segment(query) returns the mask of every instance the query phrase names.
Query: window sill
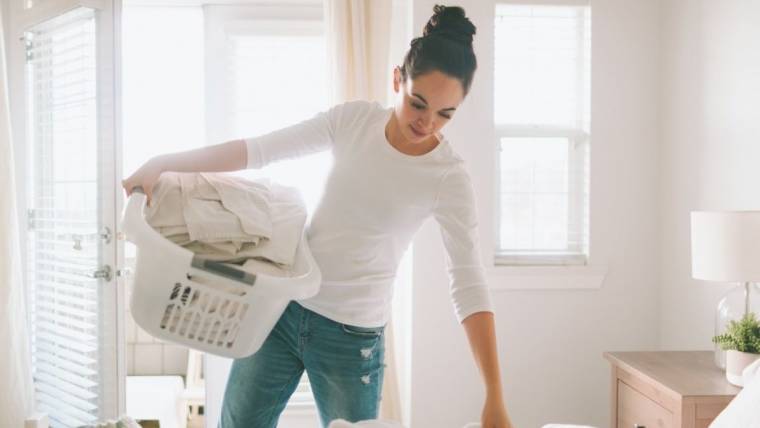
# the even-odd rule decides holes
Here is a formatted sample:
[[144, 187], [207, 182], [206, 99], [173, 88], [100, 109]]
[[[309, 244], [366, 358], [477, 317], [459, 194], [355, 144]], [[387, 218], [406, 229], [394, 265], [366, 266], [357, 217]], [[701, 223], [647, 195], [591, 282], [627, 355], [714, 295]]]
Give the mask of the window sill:
[[607, 266], [587, 265], [585, 266], [494, 266], [486, 269], [491, 290], [555, 290], [578, 289], [600, 289], [608, 271]]

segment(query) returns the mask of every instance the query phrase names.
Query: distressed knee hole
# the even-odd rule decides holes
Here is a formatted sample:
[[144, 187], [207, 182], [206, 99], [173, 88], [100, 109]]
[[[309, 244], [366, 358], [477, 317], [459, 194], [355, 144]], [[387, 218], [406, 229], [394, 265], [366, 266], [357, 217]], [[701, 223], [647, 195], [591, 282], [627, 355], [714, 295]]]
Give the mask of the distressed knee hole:
[[360, 352], [364, 359], [370, 359], [372, 354], [372, 348], [364, 348], [360, 350]]

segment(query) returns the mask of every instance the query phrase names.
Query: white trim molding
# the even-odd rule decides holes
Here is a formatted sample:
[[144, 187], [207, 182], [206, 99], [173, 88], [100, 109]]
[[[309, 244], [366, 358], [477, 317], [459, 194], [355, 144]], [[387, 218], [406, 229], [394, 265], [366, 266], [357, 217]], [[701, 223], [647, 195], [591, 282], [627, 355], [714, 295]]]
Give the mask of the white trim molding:
[[557, 290], [580, 289], [600, 289], [608, 272], [607, 266], [601, 265], [589, 265], [585, 266], [501, 266], [486, 268], [490, 289], [495, 291], [504, 290]]

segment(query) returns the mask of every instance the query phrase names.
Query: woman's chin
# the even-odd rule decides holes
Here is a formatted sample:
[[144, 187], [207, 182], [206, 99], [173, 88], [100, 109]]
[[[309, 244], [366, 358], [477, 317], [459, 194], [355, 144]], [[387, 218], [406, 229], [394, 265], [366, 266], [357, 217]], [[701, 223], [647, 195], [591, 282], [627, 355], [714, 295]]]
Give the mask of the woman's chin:
[[407, 141], [408, 141], [413, 144], [418, 144], [424, 142], [427, 138], [427, 136], [419, 136], [412, 131], [411, 131], [406, 135]]

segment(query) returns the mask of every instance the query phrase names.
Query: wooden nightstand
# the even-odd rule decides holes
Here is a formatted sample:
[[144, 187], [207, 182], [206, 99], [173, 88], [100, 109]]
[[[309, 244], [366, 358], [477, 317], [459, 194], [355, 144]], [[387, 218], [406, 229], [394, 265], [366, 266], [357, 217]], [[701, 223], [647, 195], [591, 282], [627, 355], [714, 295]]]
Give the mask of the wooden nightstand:
[[665, 351], [661, 352], [612, 352], [604, 353], [604, 357], [611, 363], [611, 428], [632, 428], [636, 427], [657, 428], [706, 428], [741, 389], [727, 382], [724, 372], [713, 363], [713, 351]]

